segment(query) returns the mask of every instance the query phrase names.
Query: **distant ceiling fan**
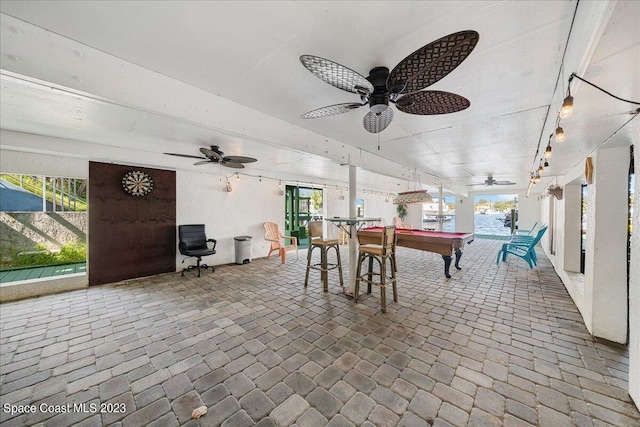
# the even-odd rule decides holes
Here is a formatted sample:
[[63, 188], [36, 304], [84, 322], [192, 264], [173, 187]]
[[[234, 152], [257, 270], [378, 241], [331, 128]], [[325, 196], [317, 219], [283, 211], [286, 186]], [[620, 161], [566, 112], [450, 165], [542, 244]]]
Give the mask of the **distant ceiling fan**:
[[393, 110], [389, 108], [389, 102], [394, 103], [399, 110], [406, 113], [418, 115], [432, 115], [454, 113], [468, 108], [471, 104], [466, 98], [453, 93], [441, 91], [423, 91], [423, 89], [437, 82], [456, 68], [472, 52], [479, 40], [479, 34], [475, 31], [470, 30], [450, 34], [420, 48], [404, 59], [390, 72], [388, 68], [383, 66], [373, 68], [366, 78], [358, 73], [342, 65], [320, 57], [309, 55], [302, 55], [299, 60], [314, 75], [332, 86], [360, 95], [361, 102], [338, 104], [324, 107], [305, 113], [301, 117], [306, 119], [325, 117], [348, 112], [368, 104], [370, 109], [363, 119], [364, 128], [371, 133], [378, 133], [384, 130], [393, 120]]
[[488, 175], [487, 179], [482, 183], [469, 184], [466, 186], [478, 186], [482, 185], [484, 186], [503, 185], [515, 185], [516, 183], [504, 180], [494, 180], [492, 176], [493, 175]]
[[163, 153], [168, 155], [191, 158], [201, 159], [201, 161], [195, 162], [194, 165], [201, 165], [210, 163], [219, 164], [226, 167], [239, 169], [244, 168], [244, 163], [250, 163], [258, 161], [255, 158], [243, 156], [225, 156], [224, 152], [220, 151], [219, 146], [214, 145], [209, 148], [201, 147], [200, 152], [206, 157], [175, 153]]

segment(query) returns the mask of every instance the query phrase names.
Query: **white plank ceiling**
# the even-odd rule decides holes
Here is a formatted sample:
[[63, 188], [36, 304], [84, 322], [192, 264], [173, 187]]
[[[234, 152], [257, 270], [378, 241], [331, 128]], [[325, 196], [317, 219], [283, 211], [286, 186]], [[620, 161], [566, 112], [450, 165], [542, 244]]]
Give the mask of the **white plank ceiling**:
[[[464, 193], [491, 173], [495, 179], [515, 182], [508, 192], [525, 189], [553, 130], [571, 71], [624, 98], [640, 100], [640, 2], [513, 1], [247, 2], [54, 1], [40, 2], [3, 0], [1, 4], [1, 128], [73, 141], [46, 146], [6, 146], [2, 148], [79, 155], [95, 161], [117, 161], [164, 168], [200, 170], [220, 175], [220, 168], [212, 165], [193, 166], [194, 159], [165, 156], [164, 152], [198, 155], [201, 146], [219, 145], [226, 154], [256, 157], [258, 162], [247, 165], [246, 174], [332, 185], [345, 185], [348, 179], [347, 162], [359, 166], [359, 187], [391, 192], [419, 186], [433, 191], [441, 183], [450, 191]], [[450, 91], [470, 99], [471, 107], [461, 112], [438, 116], [413, 116], [396, 110], [392, 124], [378, 135], [363, 130], [362, 121], [368, 107], [331, 117], [304, 121], [300, 114], [323, 106], [359, 100], [358, 96], [331, 87], [308, 72], [299, 61], [300, 54], [310, 54], [333, 60], [366, 76], [375, 65], [392, 68], [411, 52], [441, 37], [461, 30], [475, 30], [481, 35], [477, 47], [459, 67], [428, 89]], [[561, 123], [568, 137], [563, 145], [552, 143], [554, 151], [547, 177], [537, 188], [576, 165], [601, 144], [628, 144], [636, 119], [610, 138], [632, 115], [637, 106], [614, 99], [575, 79], [571, 87], [575, 100], [575, 116]]]

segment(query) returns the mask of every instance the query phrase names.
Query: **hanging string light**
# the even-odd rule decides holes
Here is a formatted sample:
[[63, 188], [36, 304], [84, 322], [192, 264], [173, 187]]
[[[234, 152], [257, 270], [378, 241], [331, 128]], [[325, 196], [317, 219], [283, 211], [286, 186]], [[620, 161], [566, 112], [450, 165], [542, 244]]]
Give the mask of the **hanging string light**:
[[[571, 118], [573, 115], [574, 98], [571, 94], [571, 84], [574, 78], [579, 80], [618, 100], [624, 102], [636, 105], [640, 105], [640, 101], [635, 101], [619, 97], [579, 76], [573, 72], [568, 79], [567, 94], [558, 113], [555, 132], [555, 142], [560, 144], [566, 141], [566, 135], [563, 128], [560, 124], [560, 120]], [[552, 156], [551, 138], [554, 134], [551, 134], [543, 156], [544, 162], [535, 172], [531, 172], [530, 186], [536, 183], [540, 180], [539, 174], [544, 172], [544, 168], [549, 166], [547, 159]], [[640, 114], [640, 109], [637, 109], [636, 114]], [[539, 154], [536, 151], [536, 157]]]
[[559, 125], [556, 129], [555, 133], [556, 137], [555, 139], [557, 143], [563, 143], [566, 139], [566, 137], [563, 128], [560, 126]]
[[[559, 113], [559, 117], [562, 119], [567, 119], [573, 117], [573, 103], [574, 99], [570, 92], [570, 89], [568, 89], [568, 94], [565, 98]], [[569, 79], [569, 85], [571, 82], [572, 78], [573, 74]]]

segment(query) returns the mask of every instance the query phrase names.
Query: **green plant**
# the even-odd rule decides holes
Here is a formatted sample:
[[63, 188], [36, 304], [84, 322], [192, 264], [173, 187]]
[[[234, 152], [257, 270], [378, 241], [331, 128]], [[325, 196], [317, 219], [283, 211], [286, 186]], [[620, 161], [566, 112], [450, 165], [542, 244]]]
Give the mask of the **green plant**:
[[60, 251], [56, 256], [58, 262], [62, 263], [66, 263], [81, 262], [86, 260], [86, 244], [82, 243], [73, 242], [63, 245]]
[[397, 214], [403, 221], [407, 214], [406, 205], [402, 204], [398, 204], [397, 207]]
[[37, 244], [29, 251], [10, 251], [8, 259], [3, 259], [0, 268], [6, 269], [7, 268], [26, 267], [73, 263], [86, 261], [86, 244], [73, 242], [63, 245], [58, 253], [52, 252], [43, 244]]

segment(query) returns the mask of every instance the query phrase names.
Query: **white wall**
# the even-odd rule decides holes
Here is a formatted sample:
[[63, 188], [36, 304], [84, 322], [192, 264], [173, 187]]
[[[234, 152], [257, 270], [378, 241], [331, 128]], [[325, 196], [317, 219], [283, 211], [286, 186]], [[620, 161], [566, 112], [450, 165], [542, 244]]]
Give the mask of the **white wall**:
[[[416, 229], [422, 229], [423, 207], [422, 203], [414, 203], [408, 204], [406, 206], [407, 215], [402, 222]], [[393, 216], [397, 216], [397, 212], [396, 214]]]
[[552, 214], [555, 219], [554, 238], [555, 254], [550, 253], [549, 236], [545, 236], [541, 244], [583, 317], [586, 326], [594, 336], [620, 343], [627, 343], [627, 304], [626, 257], [629, 147], [603, 148], [592, 155], [594, 162], [594, 183], [588, 186], [586, 253], [584, 275], [575, 272], [579, 271], [581, 199], [580, 184], [583, 180], [584, 166], [580, 163], [560, 180], [564, 190], [562, 201], [555, 201], [555, 209], [551, 211], [551, 197], [543, 197], [540, 202], [541, 222], [547, 222]]
[[[633, 223], [633, 231], [631, 245], [631, 252], [629, 294], [629, 323], [630, 327], [629, 340], [629, 393], [637, 406], [640, 406], [640, 204], [637, 199], [640, 194], [640, 144], [635, 144], [634, 149], [635, 177], [635, 201]], [[636, 127], [635, 130], [636, 137], [635, 141], [639, 141], [640, 128]]]
[[[552, 213], [556, 218], [555, 236], [556, 254], [549, 253], [549, 239], [543, 239], [542, 246], [579, 310], [591, 335], [624, 344], [627, 340], [627, 314], [629, 318], [628, 342], [629, 346], [629, 393], [636, 403], [640, 402], [640, 232], [640, 211], [636, 196], [640, 193], [640, 180], [636, 179], [635, 187], [636, 201], [633, 217], [633, 231], [629, 279], [629, 307], [627, 312], [627, 271], [626, 267], [628, 183], [629, 146], [613, 148], [603, 148], [592, 154], [594, 162], [594, 181], [588, 188], [587, 219], [588, 224], [584, 275], [579, 273], [581, 202], [581, 185], [584, 181], [584, 165], [581, 161], [568, 173], [558, 179], [558, 184], [563, 186], [563, 200], [555, 201], [555, 212], [550, 211], [551, 204], [549, 196], [540, 198], [540, 218], [543, 223]], [[640, 164], [639, 150], [635, 149], [635, 165]]]
[[599, 149], [594, 160], [594, 185], [589, 185], [589, 202], [587, 206], [587, 222], [594, 225], [588, 229], [585, 265], [585, 295], [590, 296], [592, 324], [592, 334], [619, 343], [626, 343], [627, 337], [627, 249], [628, 217], [628, 183], [629, 147]]
[[[205, 224], [207, 236], [217, 240], [216, 254], [206, 259], [207, 264], [216, 265], [235, 262], [235, 251], [234, 236], [252, 236], [252, 257], [257, 258], [267, 256], [270, 244], [264, 240], [264, 222], [270, 221], [278, 224], [282, 232], [284, 232], [285, 198], [280, 192], [276, 181], [266, 180], [260, 182], [258, 178], [243, 176], [238, 180], [234, 177], [229, 178], [233, 188], [232, 192], [225, 192], [226, 181], [225, 177], [220, 178], [208, 174], [179, 170], [176, 174], [176, 225], [200, 223]], [[182, 268], [183, 257], [178, 252], [176, 262], [178, 269]]]
[[461, 195], [456, 196], [455, 215], [456, 213], [455, 222], [455, 226], [456, 232], [473, 232], [474, 228], [474, 195], [472, 192], [469, 197], [459, 196]]
[[522, 229], [530, 229], [537, 220], [540, 223], [548, 223], [548, 221], [540, 220], [540, 204], [535, 196], [526, 197], [526, 192], [520, 192], [517, 194], [518, 198], [518, 227]]

